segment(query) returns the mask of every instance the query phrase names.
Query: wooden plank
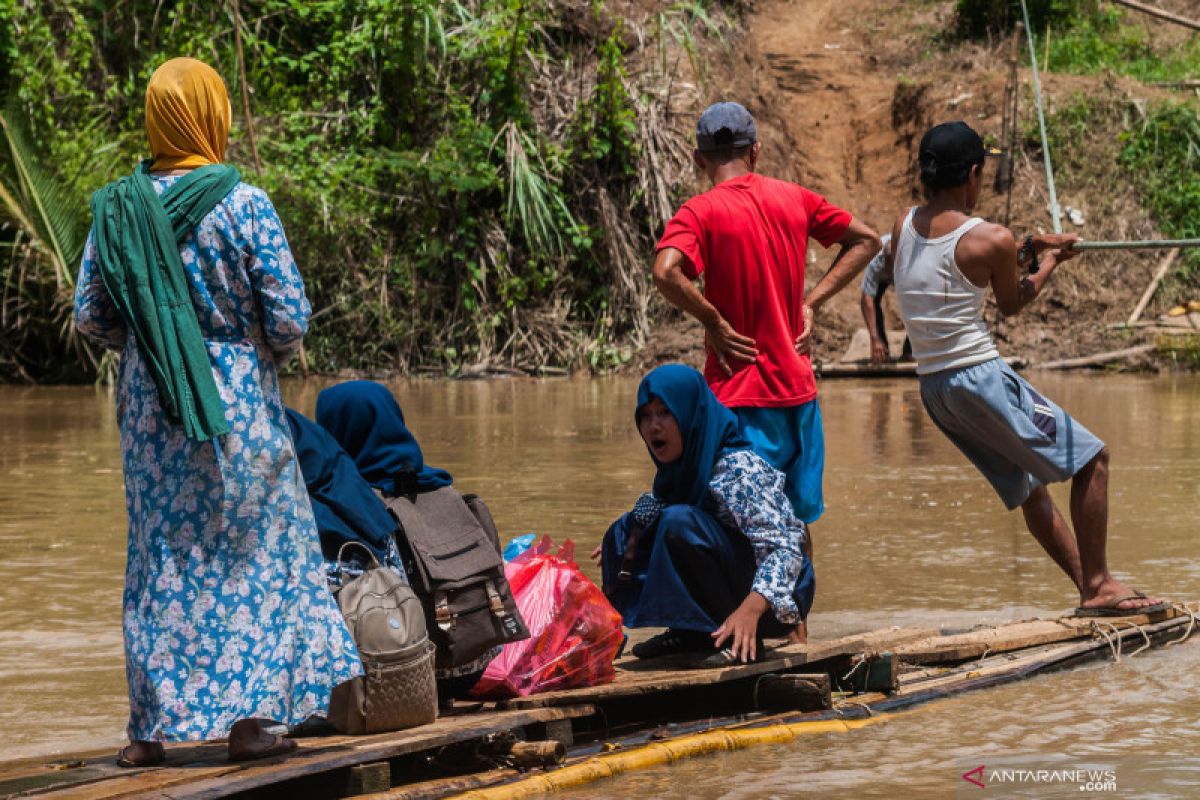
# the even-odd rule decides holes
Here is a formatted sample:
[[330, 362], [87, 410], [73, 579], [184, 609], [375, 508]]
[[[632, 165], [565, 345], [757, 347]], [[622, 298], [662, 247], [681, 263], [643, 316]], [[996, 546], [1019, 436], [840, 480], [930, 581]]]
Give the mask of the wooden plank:
[[1128, 358], [1152, 352], [1156, 346], [1152, 344], [1147, 344], [1101, 353], [1089, 356], [1043, 362], [1033, 365], [1033, 369], [1046, 370], [1060, 370], [1102, 365], [1122, 360]]
[[935, 635], [938, 631], [928, 628], [895, 628], [854, 635], [824, 642], [789, 645], [773, 649], [763, 661], [719, 669], [679, 669], [684, 660], [678, 657], [644, 660], [630, 658], [619, 661], [617, 677], [612, 683], [599, 686], [551, 692], [503, 701], [501, 707], [519, 709], [578, 703], [589, 703], [715, 684], [777, 672], [782, 672], [836, 656], [891, 649], [901, 644]]
[[[906, 361], [904, 362], [889, 362], [880, 364], [862, 363], [814, 363], [813, 368], [816, 375], [824, 377], [893, 377], [916, 376], [916, 361]], [[1023, 369], [1026, 365], [1025, 359], [1018, 357], [1005, 357], [1005, 362], [1015, 369]]]
[[1166, 11], [1160, 8], [1132, 0], [1110, 0], [1110, 1], [1139, 12], [1195, 30], [1200, 30], [1200, 22]]
[[[1111, 652], [1111, 646], [1102, 636], [1079, 641], [1069, 641], [993, 656], [977, 665], [965, 665], [946, 674], [901, 685], [893, 696], [872, 705], [875, 710], [887, 710], [991, 685], [1070, 665], [1083, 658], [1102, 657]], [[1109, 622], [1117, 631], [1109, 631], [1110, 640], [1122, 639], [1126, 655], [1141, 646], [1148, 637], [1153, 643], [1179, 638], [1191, 622], [1187, 615], [1178, 615], [1160, 622], [1148, 624], [1123, 624], [1122, 618], [1115, 618]]]
[[37, 796], [48, 798], [68, 797], [83, 800], [110, 800], [114, 798], [170, 798], [174, 800], [218, 798], [270, 785], [458, 743], [540, 722], [590, 715], [595, 711], [591, 706], [578, 705], [552, 708], [537, 708], [518, 711], [496, 711], [445, 718], [426, 726], [392, 733], [358, 737], [324, 737], [298, 740], [299, 750], [290, 756], [256, 762], [229, 763], [225, 760], [225, 748], [221, 745], [168, 748], [168, 754], [181, 750], [201, 751], [200, 755], [181, 761], [171, 757], [168, 766], [137, 770], [124, 770], [123, 774], [101, 781], [48, 792]]
[[352, 797], [378, 792], [385, 791], [391, 788], [391, 769], [390, 764], [387, 760], [357, 765], [350, 767], [343, 796]]
[[[1093, 629], [1092, 618], [1066, 617], [1052, 620], [1030, 620], [948, 636], [940, 636], [899, 646], [893, 651], [902, 661], [915, 664], [930, 664], [960, 661], [981, 657], [986, 653], [999, 653], [1088, 636]], [[1181, 613], [1173, 608], [1151, 616], [1135, 615], [1108, 620], [1145, 625], [1173, 618]]]
[[814, 364], [813, 367], [816, 374], [823, 377], [883, 377], [912, 376], [916, 374], [916, 362], [891, 362], [879, 364], [868, 363], [828, 363]]
[[755, 685], [754, 698], [757, 709], [777, 711], [798, 711], [807, 712], [832, 708], [831, 685], [830, 676], [824, 672], [817, 674], [775, 674], [763, 676]]

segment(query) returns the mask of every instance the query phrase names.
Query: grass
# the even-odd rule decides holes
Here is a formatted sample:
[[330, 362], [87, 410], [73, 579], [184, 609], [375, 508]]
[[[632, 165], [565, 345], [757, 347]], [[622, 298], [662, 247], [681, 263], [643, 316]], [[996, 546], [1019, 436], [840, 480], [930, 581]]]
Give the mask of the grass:
[[1192, 36], [1181, 46], [1157, 47], [1151, 29], [1139, 19], [1135, 21], [1130, 13], [1113, 7], [1100, 7], [1090, 13], [1084, 13], [1059, 26], [1051, 24], [1048, 31], [1043, 28], [1036, 36], [1039, 58], [1045, 53], [1046, 37], [1049, 36], [1049, 59], [1044, 68], [1048, 71], [1088, 74], [1108, 71], [1146, 82], [1171, 81], [1200, 78], [1200, 36]]

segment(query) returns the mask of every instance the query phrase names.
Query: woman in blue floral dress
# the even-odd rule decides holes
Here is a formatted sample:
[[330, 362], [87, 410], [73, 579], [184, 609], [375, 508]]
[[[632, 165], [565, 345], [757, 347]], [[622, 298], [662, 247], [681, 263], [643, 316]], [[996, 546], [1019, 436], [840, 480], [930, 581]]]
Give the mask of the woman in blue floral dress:
[[[223, 415], [209, 438], [186, 431], [164, 391], [153, 350], [135, 334], [147, 320], [127, 313], [110, 273], [104, 271], [103, 220], [97, 214], [78, 278], [75, 310], [78, 329], [96, 343], [122, 352], [117, 402], [129, 524], [128, 555], [123, 615], [131, 714], [121, 763], [140, 766], [163, 760], [162, 741], [229, 739], [230, 759], [255, 758], [294, 750], [294, 741], [266, 734], [258, 719], [294, 724], [326, 712], [333, 687], [362, 673], [357, 651], [326, 585], [313, 513], [293, 448], [278, 385], [277, 364], [299, 347], [311, 309], [276, 211], [263, 191], [236, 180], [231, 190], [191, 230], [177, 234], [189, 308], [193, 309]], [[221, 163], [229, 124], [229, 99], [219, 76], [202, 62], [175, 58], [156, 71], [147, 92], [147, 128], [155, 161], [145, 174], [166, 207], [166, 193], [194, 169]]]
[[693, 667], [718, 667], [756, 659], [762, 652], [762, 637], [792, 637], [811, 607], [815, 585], [811, 561], [802, 555], [807, 533], [784, 492], [784, 475], [755, 454], [738, 432], [737, 418], [718, 401], [698, 371], [681, 365], [665, 365], [650, 372], [639, 385], [635, 419], [657, 471], [652, 493], [647, 493], [607, 531], [599, 551], [605, 590], [627, 627], [663, 627], [667, 630], [633, 647], [633, 655], [646, 658], [678, 653], [694, 653]]

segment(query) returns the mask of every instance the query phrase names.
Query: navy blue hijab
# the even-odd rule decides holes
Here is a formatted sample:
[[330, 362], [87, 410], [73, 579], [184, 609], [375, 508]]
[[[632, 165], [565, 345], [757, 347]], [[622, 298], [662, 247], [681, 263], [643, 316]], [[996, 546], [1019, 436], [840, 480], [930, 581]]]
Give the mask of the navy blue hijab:
[[326, 430], [289, 407], [286, 413], [300, 467], [310, 498], [321, 541], [323, 555], [330, 561], [335, 559], [342, 544], [350, 540], [364, 544], [381, 560], [385, 559], [389, 540], [397, 528], [397, 524], [382, 501], [359, 473], [353, 461]]
[[682, 457], [668, 464], [661, 463], [651, 455], [658, 469], [653, 486], [655, 497], [667, 504], [686, 504], [698, 506], [705, 500], [715, 463], [725, 452], [750, 448], [749, 442], [740, 436], [736, 416], [719, 402], [700, 373], [687, 366], [671, 364], [658, 367], [643, 378], [638, 388], [636, 421], [640, 422], [641, 411], [654, 398], [661, 400], [673, 416], [680, 430], [683, 446]]
[[404, 482], [414, 480], [416, 491], [427, 491], [451, 485], [453, 477], [446, 471], [425, 465], [420, 447], [406, 426], [400, 406], [386, 386], [370, 381], [349, 381], [325, 389], [318, 396], [316, 407], [316, 422], [329, 431], [355, 463], [360, 474], [372, 486], [391, 496], [409, 491]]

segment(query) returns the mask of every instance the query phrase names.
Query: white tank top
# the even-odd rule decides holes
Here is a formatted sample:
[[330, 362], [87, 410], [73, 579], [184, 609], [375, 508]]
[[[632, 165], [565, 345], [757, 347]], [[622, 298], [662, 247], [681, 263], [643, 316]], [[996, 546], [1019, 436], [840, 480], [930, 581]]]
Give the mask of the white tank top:
[[917, 364], [917, 373], [921, 375], [978, 364], [998, 357], [998, 352], [982, 316], [987, 290], [974, 284], [961, 273], [955, 259], [956, 246], [963, 235], [984, 221], [977, 217], [969, 219], [951, 233], [935, 238], [925, 238], [916, 231], [912, 223], [915, 208], [905, 217], [895, 249], [894, 285], [899, 307]]

